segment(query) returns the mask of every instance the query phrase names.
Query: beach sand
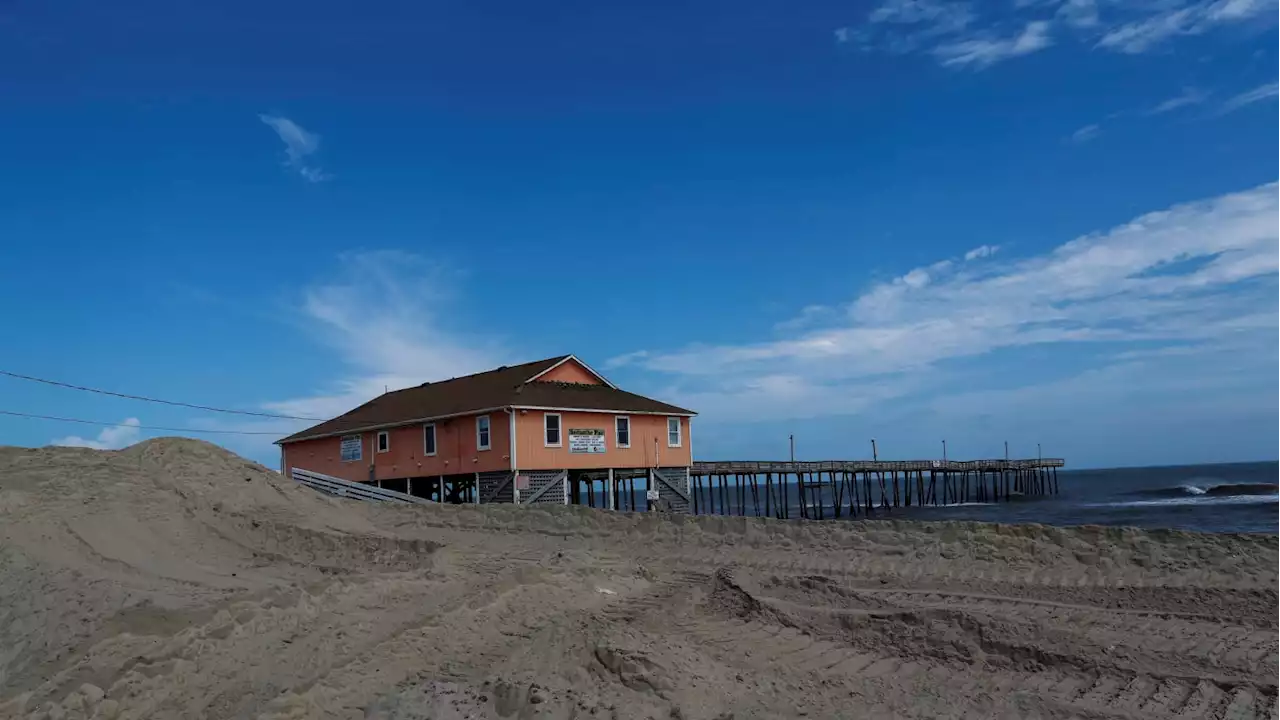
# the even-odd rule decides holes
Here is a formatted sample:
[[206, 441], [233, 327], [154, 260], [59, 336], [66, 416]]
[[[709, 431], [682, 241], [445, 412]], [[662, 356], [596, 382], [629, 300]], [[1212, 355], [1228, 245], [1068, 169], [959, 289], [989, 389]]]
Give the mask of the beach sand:
[[1277, 538], [1092, 527], [1070, 529], [966, 523], [808, 522], [612, 513], [578, 508], [471, 506], [390, 507], [326, 497], [208, 443], [162, 438], [119, 451], [0, 448], [0, 717], [63, 718], [825, 718], [830, 717], [1275, 718], [1277, 683]]

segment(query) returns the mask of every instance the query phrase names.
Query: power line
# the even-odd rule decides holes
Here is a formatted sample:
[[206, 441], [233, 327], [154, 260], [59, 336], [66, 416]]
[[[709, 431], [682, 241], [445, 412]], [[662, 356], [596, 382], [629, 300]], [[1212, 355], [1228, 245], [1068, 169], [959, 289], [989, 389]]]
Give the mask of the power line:
[[0, 369], [0, 375], [53, 386], [122, 398], [221, 413], [241, 415], [266, 418], [320, 422], [328, 419], [322, 418], [296, 416], [220, 408], [184, 402], [167, 400], [94, 388], [20, 374]]
[[116, 423], [18, 412], [14, 411], [0, 410], [0, 415], [75, 423], [109, 427], [126, 427], [141, 430], [147, 430], [171, 432], [240, 435], [264, 435], [279, 436], [281, 432], [259, 431], [248, 431], [184, 428], [137, 425], [125, 423]]

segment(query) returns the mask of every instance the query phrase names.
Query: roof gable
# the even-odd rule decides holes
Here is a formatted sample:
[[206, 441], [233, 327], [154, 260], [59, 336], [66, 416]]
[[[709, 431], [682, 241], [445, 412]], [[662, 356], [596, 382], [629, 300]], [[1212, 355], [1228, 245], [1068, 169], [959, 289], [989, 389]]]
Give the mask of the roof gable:
[[602, 384], [617, 388], [611, 382], [573, 355], [568, 355], [546, 369], [530, 377], [527, 382], [565, 382], [589, 384]]

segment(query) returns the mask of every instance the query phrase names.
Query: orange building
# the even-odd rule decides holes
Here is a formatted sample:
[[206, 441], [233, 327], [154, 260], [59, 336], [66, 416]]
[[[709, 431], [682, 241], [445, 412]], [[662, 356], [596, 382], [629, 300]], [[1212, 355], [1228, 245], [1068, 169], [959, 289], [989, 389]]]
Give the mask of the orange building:
[[442, 501], [576, 504], [595, 500], [596, 482], [602, 485], [601, 501], [615, 509], [634, 501], [634, 481], [641, 477], [649, 502], [677, 511], [688, 510], [688, 469], [692, 463], [691, 422], [694, 412], [619, 389], [571, 354], [386, 393], [342, 415], [278, 441], [282, 449], [282, 471], [288, 475], [299, 469]]

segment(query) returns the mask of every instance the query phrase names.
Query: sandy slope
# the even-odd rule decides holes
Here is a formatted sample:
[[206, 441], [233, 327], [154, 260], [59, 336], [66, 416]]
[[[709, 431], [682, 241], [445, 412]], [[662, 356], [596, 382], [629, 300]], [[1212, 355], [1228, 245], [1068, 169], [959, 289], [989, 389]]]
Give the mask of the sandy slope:
[[759, 520], [622, 515], [571, 508], [379, 507], [325, 497], [206, 443], [166, 438], [119, 451], [0, 448], [0, 717], [698, 718], [845, 717], [1274, 718], [1277, 676], [1277, 540], [1118, 530], [882, 522], [806, 524]]

